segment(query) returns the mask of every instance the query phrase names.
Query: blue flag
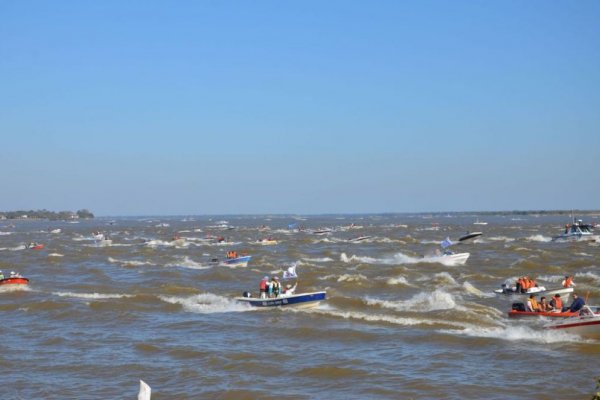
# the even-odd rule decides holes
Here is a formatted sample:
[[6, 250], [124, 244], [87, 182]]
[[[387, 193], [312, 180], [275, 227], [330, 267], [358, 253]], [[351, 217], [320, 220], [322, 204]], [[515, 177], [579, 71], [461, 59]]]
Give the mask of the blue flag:
[[454, 244], [449, 238], [448, 236], [444, 241], [441, 242], [441, 247], [445, 249], [446, 248]]

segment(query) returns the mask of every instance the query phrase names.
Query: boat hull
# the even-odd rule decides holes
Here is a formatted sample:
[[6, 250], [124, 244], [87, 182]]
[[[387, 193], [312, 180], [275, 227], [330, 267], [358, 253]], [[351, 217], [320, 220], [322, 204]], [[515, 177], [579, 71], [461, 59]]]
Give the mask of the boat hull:
[[0, 280], [0, 285], [26, 285], [30, 282], [28, 278], [20, 277], [11, 277]]
[[224, 263], [229, 266], [236, 267], [245, 267], [247, 266], [249, 261], [251, 260], [252, 256], [241, 256], [243, 257], [232, 258], [224, 260]]
[[576, 312], [542, 312], [520, 311], [512, 310], [508, 312], [508, 316], [512, 318], [535, 317], [565, 318], [570, 317], [576, 316], [579, 314]]
[[28, 248], [31, 250], [40, 250], [44, 248], [46, 246], [43, 244], [38, 244], [40, 245], [36, 245]]
[[600, 315], [596, 314], [592, 314], [594, 315], [578, 316], [569, 318], [562, 320], [558, 323], [551, 324], [546, 326], [546, 329], [570, 333], [589, 338], [600, 339]]
[[236, 297], [237, 302], [249, 304], [250, 306], [263, 308], [284, 307], [309, 308], [318, 306], [320, 302], [326, 300], [326, 291], [320, 292], [304, 293], [293, 295], [274, 298], [269, 298], [265, 299], [248, 297]]

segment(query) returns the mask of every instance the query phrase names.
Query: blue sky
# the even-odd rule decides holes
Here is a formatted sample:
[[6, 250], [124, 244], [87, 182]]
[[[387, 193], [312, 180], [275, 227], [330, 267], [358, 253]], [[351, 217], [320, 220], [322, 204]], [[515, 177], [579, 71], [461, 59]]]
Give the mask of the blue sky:
[[287, 1], [5, 1], [0, 1], [0, 138], [2, 142], [0, 210], [48, 208], [54, 210], [88, 208], [100, 215], [407, 212], [534, 209], [600, 209], [600, 1], [376, 1]]

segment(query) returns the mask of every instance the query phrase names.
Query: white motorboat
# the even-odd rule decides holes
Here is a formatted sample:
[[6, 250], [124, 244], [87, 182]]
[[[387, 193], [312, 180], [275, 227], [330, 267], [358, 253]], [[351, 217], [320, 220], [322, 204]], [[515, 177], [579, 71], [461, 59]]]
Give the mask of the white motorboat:
[[446, 251], [439, 255], [429, 256], [423, 257], [423, 262], [440, 263], [445, 265], [450, 266], [464, 265], [471, 254], [467, 252], [463, 253], [455, 253], [450, 251]]
[[477, 225], [485, 225], [489, 224], [487, 222], [479, 221], [479, 219], [478, 219], [472, 224]]
[[564, 232], [557, 236], [553, 237], [552, 241], [584, 241], [589, 240], [594, 241], [598, 240], [598, 235], [594, 235], [593, 230], [594, 226], [589, 224], [583, 224], [581, 220], [576, 220], [574, 219], [572, 224], [565, 225]]
[[590, 307], [586, 305], [579, 311], [579, 315], [558, 320], [559, 321], [553, 321], [545, 325], [545, 329], [547, 329], [576, 334], [580, 336], [589, 338], [600, 339], [600, 314], [597, 309], [595, 311]]
[[517, 290], [516, 286], [510, 286], [510, 287], [505, 284], [503, 284], [501, 288], [493, 291], [497, 294], [510, 295], [527, 295], [534, 294], [537, 296], [543, 296], [550, 300], [555, 294], [559, 294], [561, 298], [564, 302], [568, 302], [571, 294], [573, 293], [574, 289], [573, 287], [565, 288], [564, 287], [553, 289], [547, 289], [543, 286], [537, 286], [530, 288], [523, 292]]

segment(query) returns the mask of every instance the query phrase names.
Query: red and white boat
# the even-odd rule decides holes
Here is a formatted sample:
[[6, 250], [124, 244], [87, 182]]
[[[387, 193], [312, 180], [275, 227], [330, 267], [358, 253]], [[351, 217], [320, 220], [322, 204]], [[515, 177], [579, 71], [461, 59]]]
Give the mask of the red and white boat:
[[521, 311], [512, 309], [508, 312], [508, 316], [512, 318], [531, 317], [543, 317], [560, 318], [564, 318], [576, 316], [580, 313], [576, 312], [563, 312], [553, 311], [543, 312]]
[[579, 311], [577, 316], [567, 318], [547, 324], [544, 328], [548, 329], [570, 333], [589, 338], [600, 339], [600, 312], [597, 307], [592, 308], [586, 305]]
[[11, 276], [13, 277], [8, 277], [0, 280], [0, 286], [7, 285], [26, 285], [29, 283], [29, 279], [19, 276]]
[[27, 248], [31, 250], [40, 250], [44, 248], [45, 246], [44, 244], [32, 243], [28, 245]]

